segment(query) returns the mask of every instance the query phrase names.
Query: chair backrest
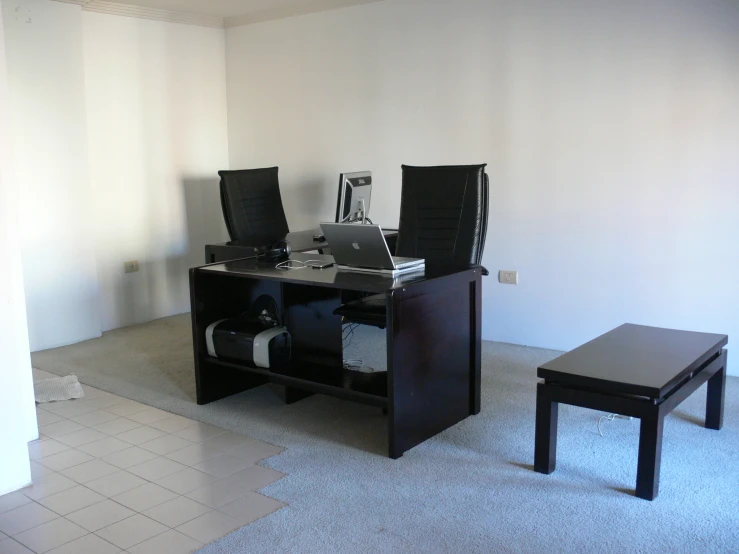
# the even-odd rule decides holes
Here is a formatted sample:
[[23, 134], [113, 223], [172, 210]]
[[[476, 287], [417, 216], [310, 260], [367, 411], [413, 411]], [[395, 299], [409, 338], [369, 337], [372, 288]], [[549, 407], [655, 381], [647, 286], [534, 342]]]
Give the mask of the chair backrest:
[[259, 246], [283, 238], [289, 231], [280, 193], [278, 175], [278, 167], [270, 168], [227, 171], [219, 171], [221, 200], [224, 217], [231, 240], [244, 242]]
[[485, 169], [486, 164], [481, 165], [422, 167], [403, 166], [400, 219], [396, 256], [424, 258], [428, 264], [456, 266], [462, 267], [481, 264], [487, 230], [489, 181]]

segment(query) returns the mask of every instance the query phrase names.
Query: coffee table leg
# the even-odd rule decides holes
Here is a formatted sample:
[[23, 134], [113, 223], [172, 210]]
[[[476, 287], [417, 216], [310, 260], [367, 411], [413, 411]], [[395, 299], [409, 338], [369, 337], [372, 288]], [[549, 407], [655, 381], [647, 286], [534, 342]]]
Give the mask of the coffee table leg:
[[549, 474], [554, 471], [556, 464], [556, 458], [558, 411], [559, 404], [551, 399], [547, 385], [540, 382], [537, 386], [537, 397], [535, 443], [535, 459], [534, 470], [540, 473]]
[[637, 476], [636, 491], [636, 496], [643, 499], [652, 500], [658, 496], [661, 458], [664, 418], [657, 406], [654, 411], [641, 419]]
[[727, 350], [722, 353], [724, 360], [723, 367], [708, 380], [707, 385], [707, 395], [706, 412], [705, 427], [710, 429], [721, 430], [723, 423], [723, 419], [725, 391], [727, 356]]

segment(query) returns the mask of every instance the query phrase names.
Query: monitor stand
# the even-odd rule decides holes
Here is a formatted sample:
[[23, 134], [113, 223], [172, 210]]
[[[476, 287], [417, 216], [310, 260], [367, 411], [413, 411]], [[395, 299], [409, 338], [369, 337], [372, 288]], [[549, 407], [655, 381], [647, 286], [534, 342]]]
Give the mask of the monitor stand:
[[[347, 223], [351, 223], [372, 224], [372, 222], [366, 215], [365, 207], [364, 203], [364, 199], [359, 199], [359, 209], [356, 213], [361, 215], [357, 216], [356, 214], [351, 214], [343, 221]], [[356, 216], [352, 219], [352, 215]]]

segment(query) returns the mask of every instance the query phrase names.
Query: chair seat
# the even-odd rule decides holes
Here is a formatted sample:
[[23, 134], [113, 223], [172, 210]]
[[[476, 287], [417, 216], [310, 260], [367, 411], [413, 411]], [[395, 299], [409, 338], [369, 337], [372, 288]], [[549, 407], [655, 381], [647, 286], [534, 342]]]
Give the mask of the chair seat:
[[387, 297], [383, 294], [369, 296], [358, 300], [352, 301], [342, 305], [333, 312], [336, 315], [342, 316], [345, 320], [365, 325], [369, 325], [381, 328], [386, 328], [386, 307]]

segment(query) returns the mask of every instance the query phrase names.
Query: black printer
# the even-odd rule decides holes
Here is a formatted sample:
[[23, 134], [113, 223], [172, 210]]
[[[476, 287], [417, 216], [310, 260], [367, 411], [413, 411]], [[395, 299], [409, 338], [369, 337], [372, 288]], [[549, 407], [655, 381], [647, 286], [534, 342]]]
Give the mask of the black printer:
[[206, 328], [206, 342], [208, 354], [221, 360], [247, 364], [261, 368], [277, 368], [287, 366], [290, 360], [291, 342], [290, 335], [286, 328], [279, 325], [278, 313], [275, 301], [269, 295], [263, 295], [255, 301], [252, 308], [243, 316], [216, 321]]

